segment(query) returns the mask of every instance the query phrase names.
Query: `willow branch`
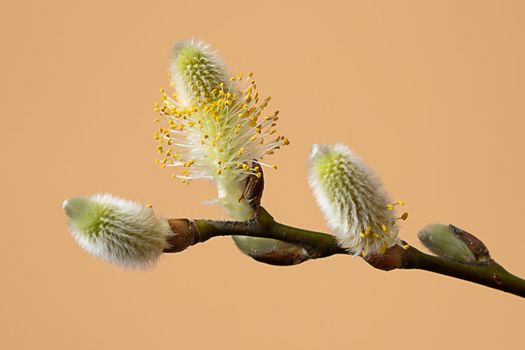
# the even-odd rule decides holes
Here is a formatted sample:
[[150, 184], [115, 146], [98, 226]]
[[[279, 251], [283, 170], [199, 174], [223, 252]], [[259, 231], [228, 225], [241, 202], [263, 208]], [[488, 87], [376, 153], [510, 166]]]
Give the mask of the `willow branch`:
[[477, 265], [464, 264], [448, 260], [438, 257], [426, 254], [412, 247], [406, 253], [406, 264], [401, 268], [408, 269], [419, 269], [434, 272], [440, 274], [449, 276], [479, 284], [523, 297], [525, 297], [525, 281], [507, 271], [500, 265], [494, 261], [487, 264]]
[[[172, 229], [175, 234], [171, 241], [171, 248], [165, 251], [168, 253], [181, 251], [191, 245], [205, 242], [214, 237], [236, 235], [275, 239], [301, 246], [308, 252], [308, 259], [314, 259], [327, 257], [337, 254], [352, 254], [346, 250], [339, 247], [334, 236], [324, 233], [297, 228], [276, 222], [270, 214], [261, 207], [257, 216], [250, 221], [232, 221], [173, 219], [169, 220]], [[395, 245], [382, 255], [372, 255], [363, 259], [376, 268], [387, 271], [395, 269], [419, 269], [468, 281], [520, 296], [525, 298], [525, 280], [511, 274], [493, 260], [487, 263], [477, 265], [460, 263], [424, 253], [411, 246], [406, 249]]]

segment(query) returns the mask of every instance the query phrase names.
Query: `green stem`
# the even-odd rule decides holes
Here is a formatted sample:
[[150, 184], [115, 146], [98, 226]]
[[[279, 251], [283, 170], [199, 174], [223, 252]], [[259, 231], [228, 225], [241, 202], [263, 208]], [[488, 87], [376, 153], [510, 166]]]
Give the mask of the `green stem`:
[[[383, 255], [368, 257], [364, 259], [373, 266], [382, 270], [403, 269], [420, 269], [472, 282], [520, 296], [525, 298], [525, 280], [511, 274], [493, 260], [487, 264], [475, 265], [465, 264], [426, 254], [412, 247], [406, 250], [395, 245]], [[261, 208], [257, 217], [248, 221], [232, 221], [194, 220], [198, 233], [195, 243], [204, 242], [213, 237], [234, 235], [267, 238], [275, 239], [302, 246], [308, 251], [309, 259], [326, 257], [336, 254], [351, 254], [339, 246], [334, 236], [324, 233], [297, 228], [276, 222], [268, 212]]]
[[406, 252], [404, 269], [420, 269], [465, 280], [520, 296], [525, 298], [525, 280], [522, 279], [508, 272], [500, 265], [493, 261], [489, 264], [475, 265], [470, 265], [448, 260], [434, 256], [426, 254], [412, 247]]
[[276, 239], [286, 242], [299, 245], [305, 248], [310, 253], [310, 259], [316, 258], [327, 257], [336, 254], [347, 254], [346, 250], [343, 249], [338, 246], [334, 236], [324, 233], [306, 230], [278, 223], [271, 216], [268, 212], [261, 207], [259, 213], [257, 220], [241, 221], [194, 220], [197, 226], [200, 234], [199, 242], [203, 242], [213, 237], [234, 235]]

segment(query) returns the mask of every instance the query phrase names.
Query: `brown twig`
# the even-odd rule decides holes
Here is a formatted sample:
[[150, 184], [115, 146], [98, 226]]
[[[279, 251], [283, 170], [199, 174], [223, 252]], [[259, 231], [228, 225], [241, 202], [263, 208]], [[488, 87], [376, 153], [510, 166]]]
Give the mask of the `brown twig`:
[[[192, 245], [204, 242], [214, 237], [237, 235], [276, 239], [303, 247], [307, 252], [306, 258], [295, 260], [289, 256], [283, 256], [281, 261], [279, 256], [274, 257], [277, 265], [292, 265], [307, 260], [327, 257], [337, 254], [352, 254], [339, 246], [334, 236], [324, 233], [306, 230], [289, 226], [276, 222], [270, 214], [261, 207], [257, 216], [248, 221], [230, 221], [174, 219], [169, 220], [174, 234], [170, 242], [172, 246], [165, 252], [179, 252]], [[424, 253], [411, 246], [405, 249], [399, 246], [394, 246], [386, 251], [383, 255], [374, 255], [364, 258], [371, 266], [386, 271], [397, 269], [420, 269], [472, 282], [520, 296], [525, 298], [525, 280], [511, 274], [493, 260], [480, 264], [467, 264], [453, 261]]]

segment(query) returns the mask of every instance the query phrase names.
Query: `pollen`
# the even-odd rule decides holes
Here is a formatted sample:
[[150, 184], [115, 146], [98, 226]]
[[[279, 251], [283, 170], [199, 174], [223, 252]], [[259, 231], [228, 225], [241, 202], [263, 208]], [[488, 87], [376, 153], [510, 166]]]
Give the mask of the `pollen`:
[[399, 200], [393, 203], [387, 204], [387, 210], [394, 211], [396, 206], [404, 206], [405, 204], [405, 202], [401, 200]]

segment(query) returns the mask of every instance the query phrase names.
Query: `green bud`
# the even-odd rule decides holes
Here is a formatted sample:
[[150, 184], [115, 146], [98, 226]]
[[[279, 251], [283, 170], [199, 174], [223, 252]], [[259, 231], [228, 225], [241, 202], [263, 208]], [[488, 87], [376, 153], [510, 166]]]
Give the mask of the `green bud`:
[[[456, 231], [458, 230], [453, 225], [435, 224], [431, 224], [420, 230], [418, 236], [420, 240], [430, 251], [439, 256], [451, 260], [468, 264], [476, 264], [483, 261], [478, 259], [469, 246]], [[459, 232], [465, 232], [460, 230], [459, 230]]]
[[273, 265], [278, 265], [285, 266], [298, 264], [309, 259], [309, 255], [306, 249], [299, 246], [273, 239], [260, 238], [244, 236], [232, 236], [237, 247], [245, 254], [258, 261]]

